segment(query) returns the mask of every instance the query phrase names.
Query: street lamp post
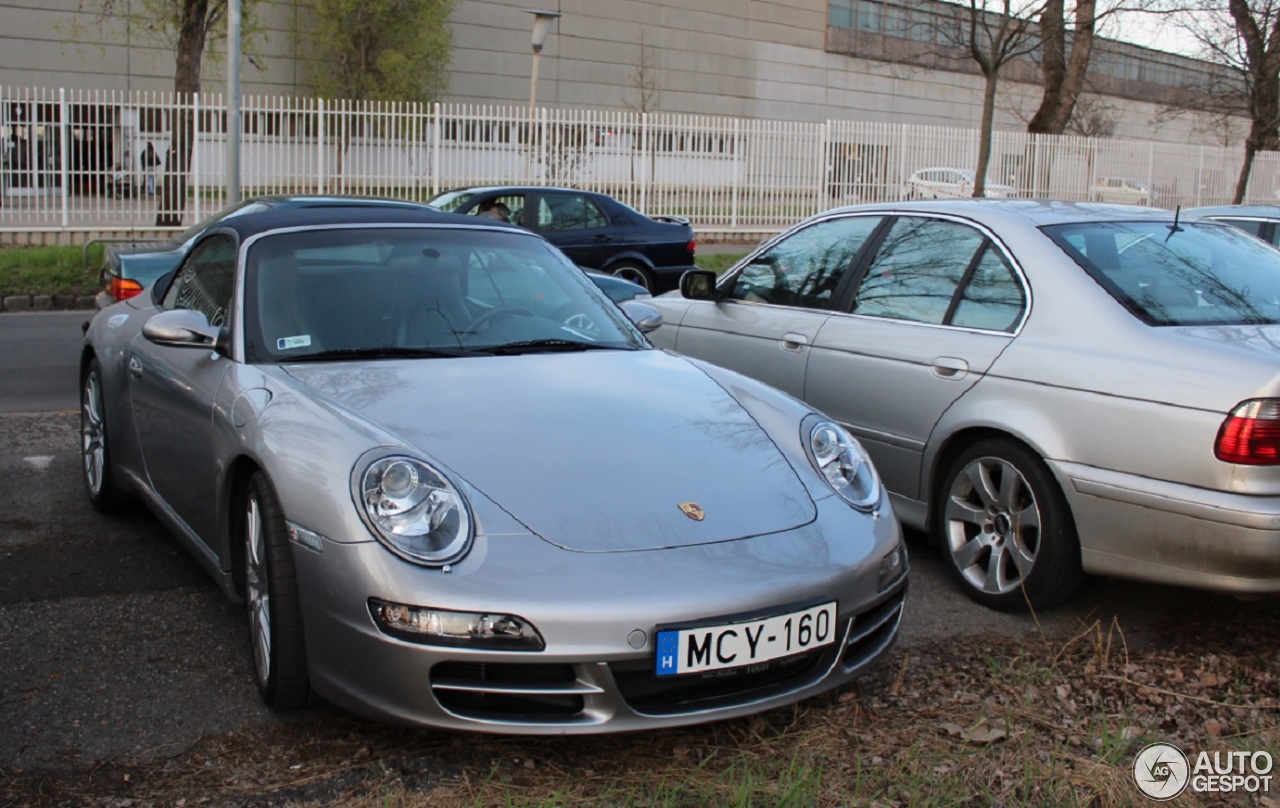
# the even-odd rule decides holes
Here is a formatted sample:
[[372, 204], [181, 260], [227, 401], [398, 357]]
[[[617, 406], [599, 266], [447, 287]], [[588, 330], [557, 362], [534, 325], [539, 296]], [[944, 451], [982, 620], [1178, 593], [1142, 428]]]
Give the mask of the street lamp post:
[[559, 12], [543, 10], [525, 9], [526, 13], [534, 14], [534, 19], [531, 38], [532, 52], [532, 63], [528, 121], [529, 133], [526, 155], [526, 181], [532, 181], [531, 168], [531, 154], [534, 144], [535, 107], [539, 64], [539, 58], [546, 40], [550, 33], [552, 23], [561, 16]]

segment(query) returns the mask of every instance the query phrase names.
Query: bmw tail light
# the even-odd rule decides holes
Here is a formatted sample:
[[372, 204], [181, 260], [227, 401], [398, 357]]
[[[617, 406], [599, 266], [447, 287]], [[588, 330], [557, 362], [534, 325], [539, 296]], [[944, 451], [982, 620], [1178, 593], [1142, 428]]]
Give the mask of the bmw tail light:
[[143, 289], [142, 285], [134, 280], [115, 277], [110, 279], [108, 290], [113, 300], [120, 301], [133, 297], [141, 293]]
[[1280, 399], [1255, 399], [1240, 403], [1231, 411], [1219, 430], [1215, 444], [1215, 457], [1225, 462], [1248, 465], [1280, 465]]

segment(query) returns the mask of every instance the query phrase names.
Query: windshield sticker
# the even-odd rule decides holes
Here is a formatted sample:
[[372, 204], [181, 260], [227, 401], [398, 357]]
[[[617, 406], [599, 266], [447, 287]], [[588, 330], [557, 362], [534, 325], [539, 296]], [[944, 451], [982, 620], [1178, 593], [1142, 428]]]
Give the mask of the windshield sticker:
[[285, 337], [277, 340], [277, 350], [283, 351], [292, 349], [310, 347], [312, 338], [308, 335], [302, 335], [300, 336]]

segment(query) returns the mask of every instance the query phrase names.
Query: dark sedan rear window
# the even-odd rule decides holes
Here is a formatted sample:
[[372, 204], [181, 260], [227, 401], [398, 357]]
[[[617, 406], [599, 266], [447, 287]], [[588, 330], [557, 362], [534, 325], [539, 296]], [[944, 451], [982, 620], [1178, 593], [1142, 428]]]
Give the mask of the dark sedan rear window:
[[1210, 223], [1185, 221], [1175, 228], [1168, 222], [1101, 222], [1047, 226], [1043, 231], [1122, 304], [1143, 321], [1153, 325], [1256, 324], [1280, 323], [1280, 251], [1232, 227]]

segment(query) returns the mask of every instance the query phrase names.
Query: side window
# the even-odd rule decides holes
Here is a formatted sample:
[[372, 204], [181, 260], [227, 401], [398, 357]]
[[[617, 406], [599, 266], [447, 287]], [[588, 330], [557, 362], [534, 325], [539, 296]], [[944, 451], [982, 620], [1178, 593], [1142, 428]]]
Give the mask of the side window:
[[894, 222], [858, 290], [853, 309], [855, 314], [937, 324], [943, 324], [959, 286], [985, 238], [980, 232], [966, 225], [939, 219], [904, 217]]
[[540, 224], [542, 230], [556, 232], [568, 231], [603, 227], [608, 225], [607, 218], [595, 203], [581, 194], [547, 194], [542, 197], [542, 201], [546, 208], [547, 216]]
[[1218, 221], [1228, 224], [1249, 233], [1254, 236], [1261, 237], [1263, 222], [1258, 220], [1230, 219], [1219, 219]]
[[1012, 331], [1019, 322], [1026, 300], [1024, 290], [1015, 273], [998, 250], [988, 243], [969, 280], [950, 320], [950, 324], [955, 326], [1003, 331]]
[[232, 298], [235, 272], [236, 246], [231, 236], [214, 235], [199, 243], [186, 258], [166, 294], [163, 304], [164, 309], [190, 309], [203, 312], [211, 324], [217, 326], [225, 325]]
[[820, 222], [791, 235], [754, 259], [740, 273], [735, 280], [730, 299], [818, 309], [830, 308], [834, 292], [867, 239], [884, 219], [876, 216], [851, 216]]

